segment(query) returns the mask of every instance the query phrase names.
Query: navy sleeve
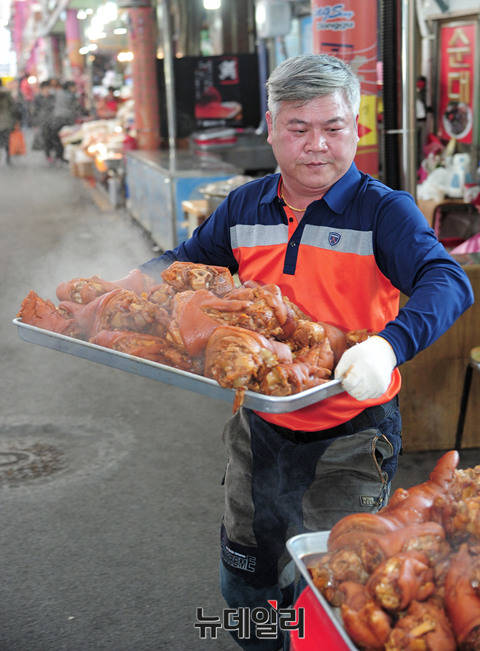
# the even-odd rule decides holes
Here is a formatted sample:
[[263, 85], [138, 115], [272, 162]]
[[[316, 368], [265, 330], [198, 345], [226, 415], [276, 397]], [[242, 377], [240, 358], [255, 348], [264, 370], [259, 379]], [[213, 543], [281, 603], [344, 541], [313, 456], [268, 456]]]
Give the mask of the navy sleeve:
[[381, 270], [399, 290], [410, 298], [395, 318], [379, 334], [391, 343], [399, 364], [405, 362], [430, 345], [448, 329], [464, 311], [472, 305], [474, 299], [470, 281], [462, 268], [446, 251], [409, 194], [401, 192], [394, 192], [387, 196], [380, 206], [377, 217], [374, 247], [377, 261]]
[[140, 269], [144, 272], [159, 280], [161, 279], [161, 272], [174, 261], [187, 261], [228, 267], [232, 274], [238, 270], [238, 265], [231, 248], [229, 222], [229, 211], [230, 201], [228, 196], [216, 209], [209, 218], [202, 223], [194, 232], [191, 237], [172, 250], [167, 251], [163, 254], [141, 265]]

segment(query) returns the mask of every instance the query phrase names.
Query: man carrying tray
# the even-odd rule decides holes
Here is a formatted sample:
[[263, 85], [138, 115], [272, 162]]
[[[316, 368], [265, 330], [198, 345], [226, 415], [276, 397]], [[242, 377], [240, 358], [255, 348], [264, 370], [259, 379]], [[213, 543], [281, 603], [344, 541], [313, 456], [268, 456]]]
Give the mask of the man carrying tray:
[[[401, 421], [397, 397], [401, 384], [398, 366], [435, 341], [474, 302], [471, 287], [461, 267], [446, 253], [409, 194], [392, 190], [355, 167], [360, 89], [358, 80], [346, 64], [332, 56], [309, 54], [287, 59], [273, 71], [268, 81], [267, 134], [281, 172], [248, 183], [232, 192], [186, 243], [143, 265], [142, 270], [157, 277], [166, 266], [177, 260], [225, 266], [244, 280], [273, 283], [309, 316], [347, 330], [365, 329], [379, 333], [345, 351], [336, 368], [335, 377], [341, 379], [345, 392], [302, 409], [287, 414], [267, 414], [241, 408], [226, 425], [224, 435], [227, 457], [225, 481], [225, 510], [221, 533], [221, 587], [229, 607], [265, 607], [270, 600], [282, 607], [292, 602], [293, 578], [285, 569], [285, 539], [300, 532], [329, 529], [342, 517], [353, 512], [377, 511], [387, 500], [401, 447]], [[236, 639], [244, 649], [272, 651], [282, 647], [281, 635], [274, 639]], [[400, 291], [410, 298], [399, 312]]]

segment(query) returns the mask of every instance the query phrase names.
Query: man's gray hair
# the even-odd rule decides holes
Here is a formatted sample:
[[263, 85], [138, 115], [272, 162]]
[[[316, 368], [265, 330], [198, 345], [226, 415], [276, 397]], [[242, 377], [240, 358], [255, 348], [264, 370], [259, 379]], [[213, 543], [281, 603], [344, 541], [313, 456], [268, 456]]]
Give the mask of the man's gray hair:
[[358, 115], [360, 103], [360, 82], [348, 64], [336, 57], [325, 54], [307, 54], [288, 58], [272, 71], [266, 85], [268, 94], [268, 108], [274, 120], [283, 101], [307, 102], [320, 96], [331, 94], [337, 91], [343, 92], [354, 116]]

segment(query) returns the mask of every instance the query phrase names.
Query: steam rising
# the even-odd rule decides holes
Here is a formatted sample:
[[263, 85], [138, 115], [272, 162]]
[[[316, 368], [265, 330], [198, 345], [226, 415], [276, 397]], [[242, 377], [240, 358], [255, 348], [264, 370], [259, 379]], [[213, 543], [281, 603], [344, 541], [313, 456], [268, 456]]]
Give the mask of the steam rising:
[[0, 165], [0, 191], [2, 198], [2, 208], [0, 212], [5, 240], [5, 246], [2, 252], [2, 270], [3, 290], [7, 291], [12, 317], [17, 313], [22, 298], [33, 288], [41, 297], [56, 301], [55, 290], [59, 283], [77, 277], [101, 276], [107, 280], [116, 280], [156, 255], [148, 238], [126, 212], [103, 211], [95, 203], [87, 183], [70, 175], [68, 166], [48, 168], [41, 152], [29, 151], [24, 160], [14, 159], [11, 168]]

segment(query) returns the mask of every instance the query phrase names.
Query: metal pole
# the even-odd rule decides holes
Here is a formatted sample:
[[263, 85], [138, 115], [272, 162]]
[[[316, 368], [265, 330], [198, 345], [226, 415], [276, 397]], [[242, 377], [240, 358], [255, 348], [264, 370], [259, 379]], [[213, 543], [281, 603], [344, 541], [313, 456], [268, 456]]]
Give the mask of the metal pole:
[[164, 71], [166, 102], [167, 118], [168, 140], [169, 150], [175, 152], [176, 144], [176, 125], [175, 102], [175, 84], [173, 62], [171, 27], [170, 0], [162, 0], [162, 19], [164, 62]]
[[416, 126], [415, 81], [414, 77], [415, 69], [415, 3], [410, 0], [402, 0], [402, 45], [401, 49], [402, 55], [402, 129], [403, 133], [402, 142], [402, 161], [403, 189], [409, 192], [416, 198]]
[[267, 64], [267, 52], [265, 40], [260, 37], [257, 42], [258, 67], [259, 75], [260, 110], [260, 122], [255, 132], [258, 135], [263, 135], [266, 131], [266, 123], [265, 114], [267, 110], [267, 93], [265, 85], [268, 77]]
[[173, 61], [172, 40], [170, 0], [162, 0], [161, 4], [162, 8], [162, 20], [164, 60], [164, 73], [167, 119], [169, 162], [169, 176], [166, 180], [169, 184], [170, 214], [171, 218], [172, 238], [175, 246], [177, 243], [177, 221], [176, 182], [175, 178], [176, 164], [176, 128], [175, 83]]

